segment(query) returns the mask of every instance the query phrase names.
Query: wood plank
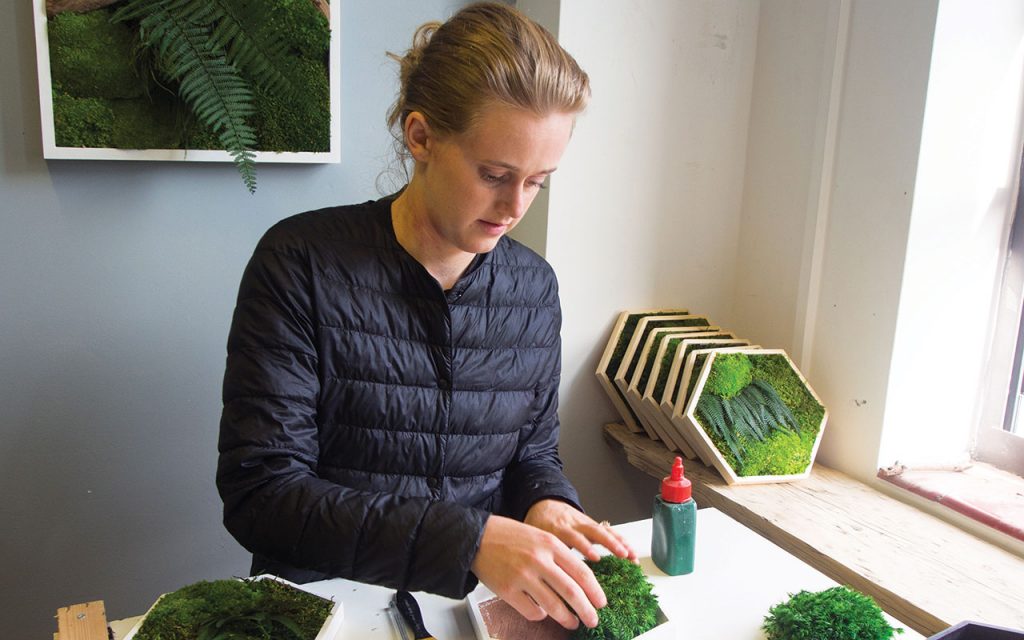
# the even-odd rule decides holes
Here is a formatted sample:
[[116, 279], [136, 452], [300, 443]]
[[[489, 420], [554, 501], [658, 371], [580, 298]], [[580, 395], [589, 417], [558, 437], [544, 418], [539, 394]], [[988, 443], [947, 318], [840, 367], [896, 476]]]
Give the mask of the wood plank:
[[[835, 470], [816, 463], [810, 477], [797, 482], [761, 485], [727, 485], [716, 471], [695, 460], [684, 461], [697, 505], [717, 508], [832, 578], [873, 597], [884, 610], [926, 637], [966, 619], [1024, 630], [1024, 558], [980, 539], [955, 526], [878, 491]], [[667, 474], [675, 457], [661, 443], [630, 433], [621, 423], [605, 425], [605, 439], [621, 447], [631, 465], [658, 479]]]
[[108, 636], [104, 601], [93, 601], [60, 608], [57, 612], [58, 632], [57, 636], [62, 640], [107, 640]]

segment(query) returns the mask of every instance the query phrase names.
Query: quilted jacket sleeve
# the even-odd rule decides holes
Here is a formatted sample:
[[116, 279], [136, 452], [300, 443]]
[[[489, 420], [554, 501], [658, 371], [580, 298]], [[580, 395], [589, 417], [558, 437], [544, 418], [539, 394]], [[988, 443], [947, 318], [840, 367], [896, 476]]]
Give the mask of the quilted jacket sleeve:
[[461, 598], [477, 584], [470, 570], [488, 513], [449, 503], [359, 491], [317, 477], [319, 451], [317, 417], [319, 385], [310, 265], [301, 251], [269, 245], [265, 238], [245, 270], [229, 337], [220, 432], [217, 486], [224, 503], [224, 523], [229, 532], [249, 551], [297, 567], [392, 588], [427, 591]]
[[558, 450], [560, 424], [558, 417], [558, 398], [561, 364], [561, 346], [560, 341], [561, 315], [553, 272], [550, 276], [550, 285], [554, 299], [553, 306], [554, 317], [551, 338], [554, 344], [547, 351], [547, 363], [542, 369], [551, 373], [547, 378], [539, 382], [535, 398], [532, 423], [521, 433], [516, 455], [505, 476], [504, 492], [507, 497], [509, 514], [522, 521], [531, 506], [542, 499], [551, 498], [562, 500], [581, 510], [578, 494], [563, 472]]

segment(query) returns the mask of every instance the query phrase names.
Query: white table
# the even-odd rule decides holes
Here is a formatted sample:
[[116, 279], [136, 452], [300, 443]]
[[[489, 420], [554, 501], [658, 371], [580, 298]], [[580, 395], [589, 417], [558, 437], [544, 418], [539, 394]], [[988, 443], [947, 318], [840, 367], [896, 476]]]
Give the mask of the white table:
[[[675, 577], [664, 575], [652, 562], [650, 556], [651, 520], [644, 520], [615, 526], [629, 541], [640, 557], [641, 566], [650, 579], [662, 609], [673, 623], [677, 638], [688, 640], [764, 640], [760, 627], [769, 608], [801, 590], [818, 591], [837, 585], [831, 579], [715, 509], [707, 508], [698, 510], [695, 567], [693, 574]], [[344, 621], [336, 640], [394, 640], [396, 636], [386, 611], [393, 590], [339, 579], [302, 585], [311, 592], [341, 601], [344, 606]], [[466, 602], [417, 592], [426, 627], [440, 640], [476, 640]], [[905, 627], [899, 640], [919, 640], [924, 637], [889, 617], [890, 625]]]

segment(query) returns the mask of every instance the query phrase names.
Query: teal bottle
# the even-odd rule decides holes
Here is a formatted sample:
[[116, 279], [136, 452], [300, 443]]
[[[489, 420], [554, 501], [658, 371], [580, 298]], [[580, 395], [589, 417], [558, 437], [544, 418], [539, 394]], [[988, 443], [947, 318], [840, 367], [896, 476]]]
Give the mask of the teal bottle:
[[652, 559], [656, 566], [668, 575], [682, 575], [691, 573], [694, 568], [694, 562], [697, 508], [691, 496], [691, 482], [683, 476], [684, 469], [681, 458], [676, 456], [670, 475], [662, 480], [661, 494], [654, 499], [652, 523]]

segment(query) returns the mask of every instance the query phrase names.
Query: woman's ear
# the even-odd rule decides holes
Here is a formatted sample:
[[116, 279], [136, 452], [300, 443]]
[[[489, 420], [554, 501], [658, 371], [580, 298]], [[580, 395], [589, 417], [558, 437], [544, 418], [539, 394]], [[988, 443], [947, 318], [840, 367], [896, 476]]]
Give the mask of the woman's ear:
[[415, 111], [409, 113], [404, 122], [404, 133], [406, 146], [414, 161], [421, 162], [428, 160], [432, 144], [432, 134], [429, 125], [421, 112]]

